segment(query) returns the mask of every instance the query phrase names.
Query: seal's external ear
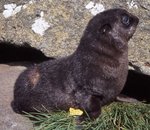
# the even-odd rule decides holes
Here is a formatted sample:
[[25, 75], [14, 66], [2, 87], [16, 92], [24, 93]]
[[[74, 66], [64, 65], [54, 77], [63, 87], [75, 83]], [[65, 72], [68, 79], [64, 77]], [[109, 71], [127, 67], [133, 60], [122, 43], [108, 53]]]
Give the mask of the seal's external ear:
[[105, 24], [99, 28], [99, 30], [100, 34], [104, 34], [108, 33], [111, 29], [111, 25], [109, 24]]

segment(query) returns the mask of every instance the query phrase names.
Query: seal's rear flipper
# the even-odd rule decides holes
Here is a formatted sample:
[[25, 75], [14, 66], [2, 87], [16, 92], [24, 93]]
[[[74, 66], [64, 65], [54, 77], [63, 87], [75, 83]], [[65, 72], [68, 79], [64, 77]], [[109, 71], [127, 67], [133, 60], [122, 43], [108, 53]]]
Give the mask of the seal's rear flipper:
[[136, 99], [122, 94], [121, 94], [116, 97], [116, 101], [122, 102], [135, 103], [141, 102]]

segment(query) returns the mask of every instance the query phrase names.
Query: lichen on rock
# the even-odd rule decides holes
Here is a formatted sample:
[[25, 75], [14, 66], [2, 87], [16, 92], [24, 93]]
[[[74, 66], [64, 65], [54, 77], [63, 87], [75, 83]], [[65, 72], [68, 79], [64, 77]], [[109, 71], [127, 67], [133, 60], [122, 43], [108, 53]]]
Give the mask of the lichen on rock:
[[[1, 1], [0, 10], [2, 12], [0, 15], [0, 41], [10, 41], [14, 44], [22, 45], [23, 43], [27, 43], [33, 47], [43, 51], [47, 56], [54, 57], [62, 57], [73, 53], [77, 46], [84, 30], [88, 22], [93, 16], [102, 11], [107, 9], [114, 8], [124, 8], [133, 13], [139, 17], [140, 21], [139, 25], [135, 34], [131, 41], [129, 43], [129, 61], [136, 66], [140, 67], [143, 73], [147, 73], [150, 74], [149, 69], [145, 69], [149, 71], [148, 72], [141, 68], [148, 68], [150, 67], [145, 63], [150, 63], [150, 18], [149, 14], [150, 8], [150, 0], [137, 1], [133, 0], [115, 0], [109, 1], [95, 0], [97, 1], [89, 0], [74, 0], [70, 1], [62, 0], [63, 1], [57, 0], [54, 1], [50, 0], [37, 0], [39, 1], [31, 0], [24, 1], [22, 0], [15, 1], [10, 2], [9, 0]], [[41, 11], [45, 15], [41, 17]], [[8, 13], [5, 17], [4, 14], [7, 12]]]

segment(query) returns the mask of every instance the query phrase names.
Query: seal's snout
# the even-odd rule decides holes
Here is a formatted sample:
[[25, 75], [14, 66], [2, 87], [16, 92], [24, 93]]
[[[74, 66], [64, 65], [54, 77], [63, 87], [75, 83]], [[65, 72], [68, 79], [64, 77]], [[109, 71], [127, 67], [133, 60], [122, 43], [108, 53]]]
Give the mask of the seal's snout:
[[137, 26], [139, 22], [139, 18], [136, 16], [132, 14], [130, 14], [130, 18], [131, 24], [128, 30], [128, 37], [127, 38], [128, 40], [132, 37], [136, 30]]
[[139, 22], [139, 18], [137, 16], [133, 16], [135, 23], [136, 27], [137, 26]]
[[130, 13], [130, 16], [132, 20], [134, 25], [137, 26], [139, 22], [139, 18], [136, 16]]

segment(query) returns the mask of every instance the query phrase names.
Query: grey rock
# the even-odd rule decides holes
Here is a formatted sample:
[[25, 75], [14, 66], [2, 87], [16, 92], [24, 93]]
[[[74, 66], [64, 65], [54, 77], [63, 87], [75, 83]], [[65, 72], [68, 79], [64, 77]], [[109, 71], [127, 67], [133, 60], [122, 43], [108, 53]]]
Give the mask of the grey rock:
[[26, 67], [16, 66], [12, 66], [0, 64], [0, 130], [33, 130], [33, 126], [31, 122], [28, 118], [24, 117], [21, 115], [14, 113], [11, 107], [11, 102], [13, 99], [13, 90], [14, 84], [18, 76], [25, 68]]
[[[7, 41], [13, 44], [23, 45], [23, 43], [27, 43], [32, 46], [44, 52], [46, 56], [55, 57], [60, 57], [68, 55], [72, 53], [76, 48], [82, 35], [83, 31], [85, 27], [88, 22], [93, 16], [90, 11], [92, 9], [86, 9], [85, 6], [91, 1], [89, 0], [73, 0], [69, 1], [65, 0], [25, 0], [27, 1], [21, 0], [0, 0], [0, 41]], [[139, 68], [142, 73], [150, 74], [150, 0], [113, 0], [109, 1], [99, 0], [91, 0], [92, 2], [97, 3], [101, 3], [104, 7], [106, 9], [114, 8], [119, 7], [124, 8], [138, 16], [140, 20], [140, 22], [136, 32], [133, 38], [129, 44], [129, 62], [133, 64], [133, 69]], [[22, 10], [12, 16], [7, 18], [4, 17], [4, 10], [6, 9], [4, 5], [13, 3], [18, 7], [20, 5]], [[40, 19], [45, 21], [47, 25], [45, 25], [45, 29], [42, 33], [42, 35], [37, 33], [33, 30], [33, 26], [36, 20]]]

